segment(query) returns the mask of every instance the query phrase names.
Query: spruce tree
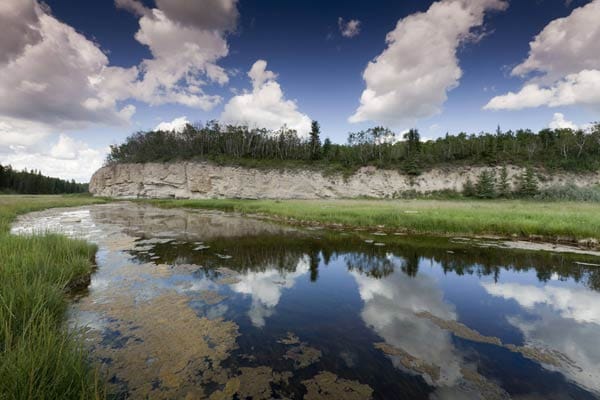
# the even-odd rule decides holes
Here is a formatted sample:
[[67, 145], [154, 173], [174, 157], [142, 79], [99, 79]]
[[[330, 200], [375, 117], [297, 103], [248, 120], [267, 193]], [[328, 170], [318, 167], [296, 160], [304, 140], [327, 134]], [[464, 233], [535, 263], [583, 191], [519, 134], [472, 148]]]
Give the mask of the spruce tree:
[[493, 172], [485, 170], [480, 173], [475, 188], [476, 196], [480, 198], [493, 198], [496, 196], [495, 187], [495, 178]]
[[310, 137], [309, 141], [310, 147], [311, 159], [315, 160], [320, 158], [321, 152], [320, 129], [319, 123], [316, 121], [312, 121], [311, 126]]
[[322, 153], [323, 157], [327, 158], [329, 155], [331, 151], [332, 141], [328, 138], [327, 137], [324, 141], [322, 148]]
[[529, 197], [533, 197], [535, 195], [539, 192], [538, 180], [536, 175], [532, 168], [529, 165], [525, 170], [521, 176], [520, 183], [519, 193], [523, 196]]
[[467, 179], [463, 187], [463, 195], [467, 197], [474, 197], [476, 192], [475, 189], [473, 182], [470, 177], [467, 177]]
[[501, 170], [497, 187], [498, 196], [506, 198], [510, 196], [510, 184], [508, 178], [508, 173], [506, 165], [504, 165]]

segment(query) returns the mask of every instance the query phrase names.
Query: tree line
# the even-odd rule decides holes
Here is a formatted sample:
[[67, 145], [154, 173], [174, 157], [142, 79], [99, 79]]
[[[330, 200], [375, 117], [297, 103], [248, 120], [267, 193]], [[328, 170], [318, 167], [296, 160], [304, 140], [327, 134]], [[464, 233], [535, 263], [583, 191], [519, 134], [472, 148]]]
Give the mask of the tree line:
[[10, 165], [6, 166], [0, 165], [0, 193], [37, 194], [54, 194], [77, 193], [83, 193], [88, 191], [88, 185], [76, 183], [74, 180], [69, 181], [42, 175], [40, 171], [33, 170], [29, 171], [25, 169], [21, 171], [14, 170]]
[[215, 160], [235, 163], [242, 160], [273, 161], [293, 161], [317, 165], [329, 164], [349, 168], [355, 168], [366, 165], [373, 165], [383, 168], [400, 169], [409, 174], [418, 175], [422, 170], [447, 165], [500, 165], [509, 164], [575, 171], [591, 171], [600, 169], [600, 122], [586, 130], [558, 129], [544, 129], [536, 133], [530, 130], [502, 131], [499, 126], [497, 131], [492, 133], [446, 135], [435, 140], [422, 141], [418, 130], [412, 129], [402, 134], [397, 134], [385, 127], [376, 127], [349, 133], [347, 143], [337, 145], [327, 138], [322, 142], [319, 122], [313, 121], [311, 132], [307, 138], [300, 138], [295, 131], [284, 127], [277, 131], [233, 125], [223, 125], [214, 120], [204, 124], [188, 125], [180, 132], [156, 131], [138, 132], [130, 136], [121, 145], [112, 145], [106, 163], [131, 163], [160, 162], [178, 160]]

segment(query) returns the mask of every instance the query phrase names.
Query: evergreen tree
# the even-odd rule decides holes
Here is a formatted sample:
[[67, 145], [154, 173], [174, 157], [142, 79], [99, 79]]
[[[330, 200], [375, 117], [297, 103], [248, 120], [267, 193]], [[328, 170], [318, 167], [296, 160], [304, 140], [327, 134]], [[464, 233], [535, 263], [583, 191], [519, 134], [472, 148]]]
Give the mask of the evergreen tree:
[[474, 197], [476, 193], [474, 184], [469, 175], [463, 187], [463, 195], [467, 197]]
[[311, 156], [311, 159], [315, 160], [320, 158], [321, 154], [320, 128], [319, 123], [315, 120], [311, 122], [311, 127], [309, 143]]
[[520, 179], [519, 192], [522, 196], [532, 197], [538, 193], [539, 191], [538, 179], [533, 169], [529, 165], [523, 173]]
[[498, 183], [497, 188], [498, 195], [505, 198], [509, 197], [511, 193], [509, 180], [508, 179], [508, 173], [506, 165], [504, 165], [501, 170]]
[[327, 158], [331, 152], [332, 144], [331, 140], [328, 138], [327, 137], [324, 141], [322, 148], [322, 153], [323, 157]]
[[403, 137], [407, 142], [407, 155], [412, 157], [415, 153], [419, 153], [421, 145], [420, 140], [420, 135], [417, 129], [411, 129], [406, 133], [405, 133]]
[[494, 173], [488, 170], [485, 170], [480, 173], [475, 188], [476, 196], [480, 198], [493, 198], [496, 196], [495, 187], [495, 178]]

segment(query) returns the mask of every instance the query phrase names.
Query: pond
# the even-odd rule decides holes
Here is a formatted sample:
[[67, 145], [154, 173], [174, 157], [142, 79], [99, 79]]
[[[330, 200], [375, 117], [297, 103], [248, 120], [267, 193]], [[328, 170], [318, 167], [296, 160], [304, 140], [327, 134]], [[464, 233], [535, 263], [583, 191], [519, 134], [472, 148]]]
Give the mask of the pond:
[[88, 240], [98, 245], [97, 266], [88, 289], [74, 295], [69, 315], [70, 326], [81, 330], [93, 360], [103, 367], [113, 398], [256, 399], [591, 399], [600, 396], [600, 269], [589, 256], [506, 249], [489, 242], [459, 238], [411, 237], [392, 232], [295, 228], [233, 214], [195, 210], [164, 209], [133, 203], [124, 202], [73, 209], [56, 209], [24, 215], [13, 225], [13, 232], [53, 231]]

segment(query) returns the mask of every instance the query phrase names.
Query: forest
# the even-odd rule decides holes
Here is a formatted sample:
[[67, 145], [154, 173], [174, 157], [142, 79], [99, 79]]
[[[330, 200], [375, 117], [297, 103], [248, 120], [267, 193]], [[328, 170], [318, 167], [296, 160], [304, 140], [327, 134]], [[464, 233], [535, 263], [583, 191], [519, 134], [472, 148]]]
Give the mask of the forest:
[[487, 165], [492, 166], [510, 164], [555, 170], [580, 171], [594, 171], [600, 169], [600, 122], [585, 130], [559, 129], [544, 129], [536, 133], [527, 129], [503, 131], [499, 126], [495, 133], [490, 133], [446, 135], [435, 140], [423, 141], [415, 128], [400, 135], [385, 127], [376, 127], [356, 132], [349, 133], [346, 144], [335, 144], [327, 137], [323, 142], [318, 122], [313, 121], [310, 135], [305, 138], [299, 137], [294, 130], [284, 127], [277, 131], [221, 124], [215, 120], [205, 124], [188, 125], [180, 132], [154, 131], [134, 133], [119, 145], [113, 145], [107, 159], [107, 164], [157, 162], [180, 160], [209, 160], [222, 163], [287, 167], [297, 165], [325, 168], [335, 167], [352, 170], [365, 165], [374, 165], [381, 168], [398, 169], [415, 176], [430, 168], [455, 165]]
[[88, 185], [76, 183], [74, 180], [69, 181], [42, 175], [40, 171], [26, 171], [28, 170], [18, 171], [13, 169], [10, 165], [6, 166], [0, 165], [0, 193], [35, 194], [56, 194], [79, 193], [84, 193], [88, 191]]

